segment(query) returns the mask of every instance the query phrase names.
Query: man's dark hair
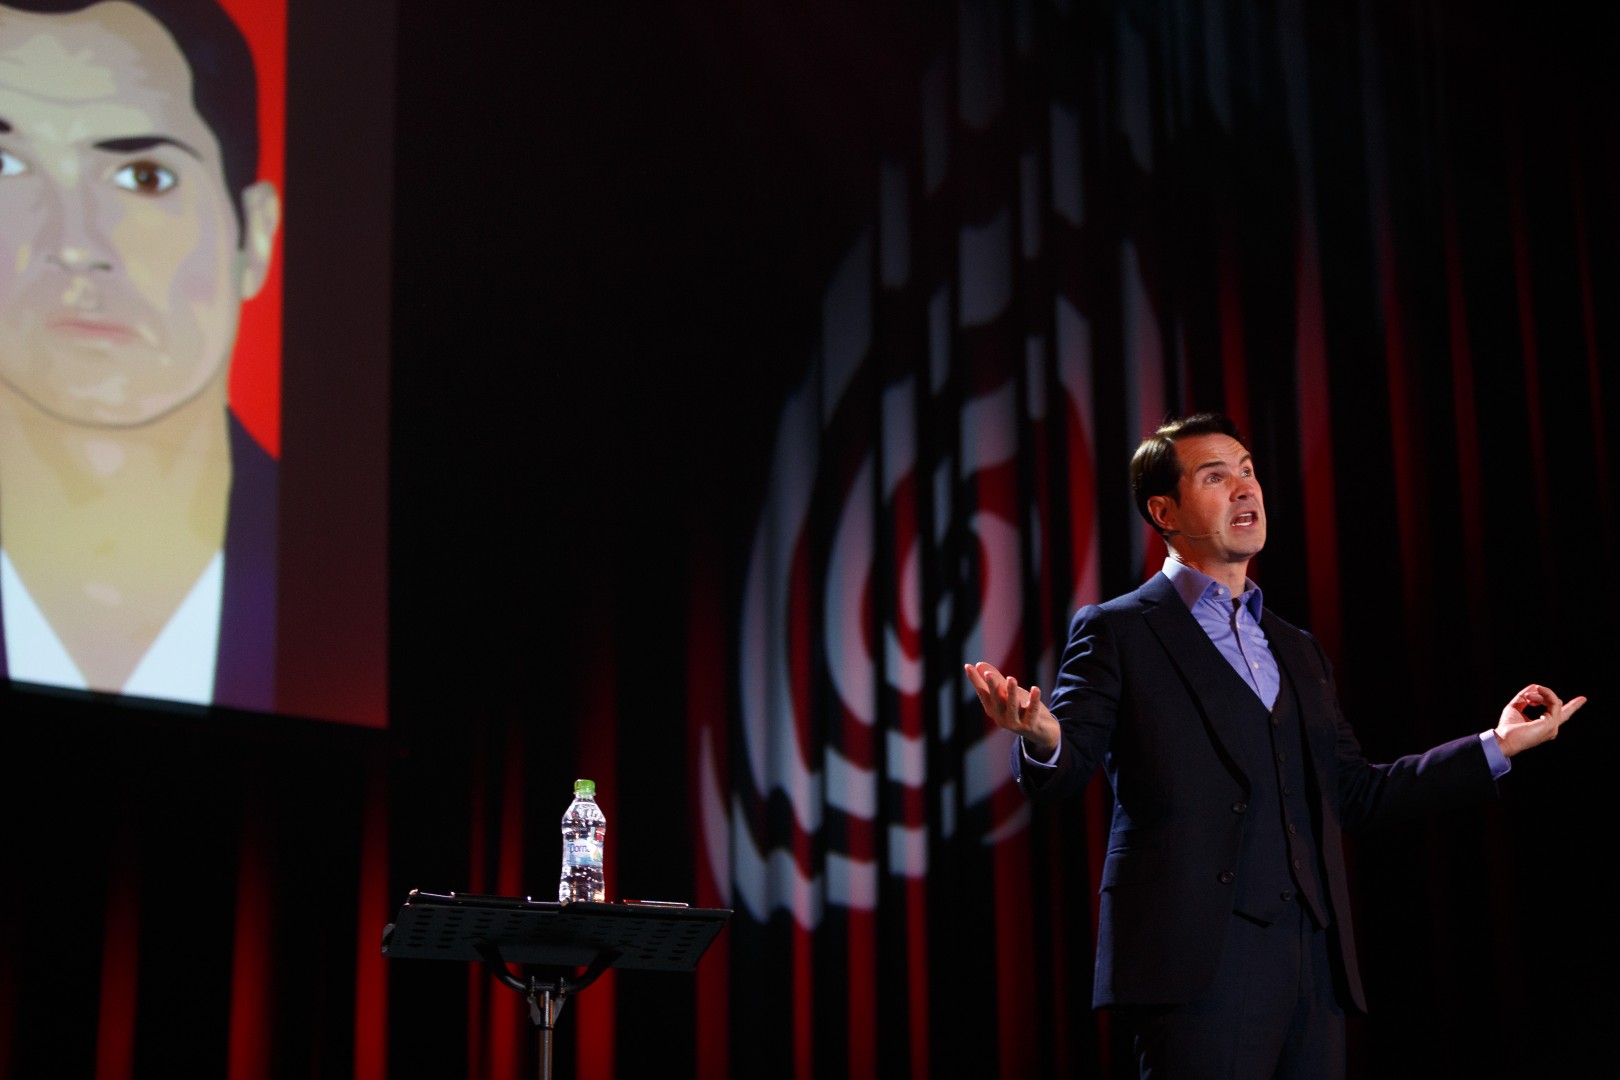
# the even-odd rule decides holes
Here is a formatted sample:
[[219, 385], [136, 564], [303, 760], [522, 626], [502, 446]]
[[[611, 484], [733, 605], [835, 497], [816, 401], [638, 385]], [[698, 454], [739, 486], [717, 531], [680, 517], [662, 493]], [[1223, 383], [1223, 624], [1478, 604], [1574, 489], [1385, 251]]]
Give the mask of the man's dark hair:
[[1184, 438], [1206, 435], [1226, 435], [1248, 448], [1234, 421], [1221, 413], [1201, 412], [1183, 418], [1167, 421], [1140, 444], [1133, 456], [1130, 467], [1131, 484], [1138, 511], [1147, 523], [1162, 534], [1148, 509], [1148, 501], [1155, 496], [1168, 496], [1179, 505], [1179, 484], [1182, 473], [1181, 463], [1174, 444]]
[[[239, 244], [245, 239], [242, 194], [257, 178], [259, 146], [257, 81], [250, 48], [239, 27], [215, 0], [122, 0], [150, 14], [170, 35], [191, 70], [193, 108], [219, 141], [223, 182], [231, 196], [239, 228]], [[52, 15], [78, 13], [108, 0], [0, 0], [0, 8], [36, 14]]]

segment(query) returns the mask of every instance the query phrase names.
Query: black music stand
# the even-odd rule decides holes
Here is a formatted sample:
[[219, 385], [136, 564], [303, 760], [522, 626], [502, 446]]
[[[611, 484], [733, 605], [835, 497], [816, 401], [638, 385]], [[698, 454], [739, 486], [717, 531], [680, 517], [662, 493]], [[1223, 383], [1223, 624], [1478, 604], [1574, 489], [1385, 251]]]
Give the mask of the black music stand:
[[[457, 960], [483, 964], [499, 982], [525, 996], [537, 1035], [540, 1077], [549, 1080], [555, 1022], [568, 997], [585, 989], [609, 968], [690, 972], [731, 915], [729, 909], [701, 909], [661, 902], [561, 903], [520, 898], [456, 894], [431, 894], [412, 889], [394, 922], [385, 927], [381, 949], [385, 957]], [[556, 969], [584, 968], [577, 976], [522, 977], [507, 967], [512, 963]]]

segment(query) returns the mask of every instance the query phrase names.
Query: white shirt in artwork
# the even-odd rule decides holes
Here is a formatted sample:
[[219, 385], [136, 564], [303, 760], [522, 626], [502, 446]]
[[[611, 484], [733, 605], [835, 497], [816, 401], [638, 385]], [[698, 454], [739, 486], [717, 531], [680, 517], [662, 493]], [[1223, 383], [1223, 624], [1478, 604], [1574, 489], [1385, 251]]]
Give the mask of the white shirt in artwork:
[[[120, 690], [123, 694], [205, 705], [212, 703], [223, 589], [223, 552], [216, 553]], [[14, 680], [80, 690], [91, 688], [26, 588], [6, 553], [0, 548], [0, 604], [9, 677]]]

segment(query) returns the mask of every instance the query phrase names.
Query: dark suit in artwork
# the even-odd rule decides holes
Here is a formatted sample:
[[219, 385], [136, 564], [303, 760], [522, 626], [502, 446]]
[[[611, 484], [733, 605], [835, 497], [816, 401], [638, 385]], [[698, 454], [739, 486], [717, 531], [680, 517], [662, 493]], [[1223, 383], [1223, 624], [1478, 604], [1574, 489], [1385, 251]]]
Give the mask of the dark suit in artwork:
[[[233, 416], [230, 421], [232, 480], [224, 545], [224, 571], [212, 704], [254, 711], [273, 711], [275, 699], [278, 491], [278, 464]], [[0, 632], [0, 678], [10, 678], [4, 634]]]
[[233, 417], [231, 423], [233, 477], [225, 544], [224, 580], [213, 703], [235, 708], [265, 712], [274, 711], [277, 616], [278, 517], [278, 464]]

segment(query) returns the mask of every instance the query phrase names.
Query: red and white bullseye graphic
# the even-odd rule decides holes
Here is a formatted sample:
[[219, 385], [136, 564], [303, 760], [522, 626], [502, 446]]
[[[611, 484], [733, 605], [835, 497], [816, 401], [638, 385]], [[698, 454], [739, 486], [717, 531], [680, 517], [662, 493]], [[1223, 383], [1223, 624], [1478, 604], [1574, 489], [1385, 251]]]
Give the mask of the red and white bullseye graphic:
[[[1039, 509], [1016, 509], [1017, 424], [1045, 419], [1021, 415], [1009, 383], [962, 405], [960, 454], [946, 477], [918, 475], [914, 438], [916, 425], [906, 412], [915, 397], [912, 385], [895, 386], [885, 395], [883, 445], [870, 447], [848, 473], [821, 565], [814, 565], [810, 538], [824, 433], [815, 394], [803, 390], [786, 402], [774, 452], [769, 493], [755, 532], [738, 622], [741, 763], [726, 780], [715, 761], [725, 736], [723, 715], [706, 718], [699, 734], [704, 843], [717, 888], [759, 922], [784, 909], [806, 930], [818, 925], [826, 905], [869, 911], [877, 906], [879, 871], [917, 879], [927, 874], [931, 827], [947, 834], [969, 819], [990, 845], [1025, 828], [1029, 815], [1023, 800], [991, 799], [1011, 779], [1006, 736], [988, 727], [955, 661], [946, 672], [929, 672], [925, 658], [938, 653], [929, 637], [964, 617], [971, 620], [960, 637], [965, 658], [1035, 664], [1021, 641], [1026, 584], [1024, 528], [1040, 534]], [[944, 594], [927, 610], [922, 581], [934, 538], [920, 534], [914, 508], [925, 486], [939, 519], [958, 512], [972, 539], [968, 557], [978, 562], [960, 575], [974, 595]], [[934, 743], [962, 748], [954, 777], [929, 783], [928, 762]], [[1008, 493], [961, 509], [949, 505], [956, 491]], [[884, 804], [909, 808], [902, 818], [879, 819]], [[882, 799], [886, 784], [900, 788], [900, 799]], [[849, 836], [873, 838], [857, 852]], [[975, 734], [954, 739], [959, 723]]]

